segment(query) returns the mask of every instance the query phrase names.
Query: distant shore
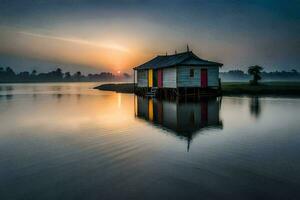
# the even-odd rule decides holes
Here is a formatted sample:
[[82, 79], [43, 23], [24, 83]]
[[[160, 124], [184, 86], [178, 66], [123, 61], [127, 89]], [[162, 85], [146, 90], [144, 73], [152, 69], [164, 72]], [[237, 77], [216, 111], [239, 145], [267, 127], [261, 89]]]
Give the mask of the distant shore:
[[[243, 82], [225, 82], [227, 83], [222, 83], [222, 95], [228, 95], [226, 96], [235, 95], [260, 95], [281, 96], [300, 96], [300, 82], [263, 82], [256, 86], [249, 85], [249, 83]], [[118, 84], [103, 84], [94, 88], [95, 89], [97, 89], [107, 91], [114, 91], [120, 93], [133, 93], [134, 91], [134, 84], [132, 83], [122, 83]]]

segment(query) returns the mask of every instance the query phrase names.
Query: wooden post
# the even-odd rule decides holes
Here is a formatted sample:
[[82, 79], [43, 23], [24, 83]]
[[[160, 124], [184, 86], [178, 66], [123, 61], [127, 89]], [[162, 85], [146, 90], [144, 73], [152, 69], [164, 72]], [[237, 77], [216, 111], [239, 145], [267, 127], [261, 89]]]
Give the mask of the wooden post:
[[135, 71], [134, 69], [133, 80], [134, 80], [133, 83], [134, 84], [133, 86], [134, 88], [133, 87], [134, 93], [135, 95], [135, 86], [136, 88], [135, 83]]

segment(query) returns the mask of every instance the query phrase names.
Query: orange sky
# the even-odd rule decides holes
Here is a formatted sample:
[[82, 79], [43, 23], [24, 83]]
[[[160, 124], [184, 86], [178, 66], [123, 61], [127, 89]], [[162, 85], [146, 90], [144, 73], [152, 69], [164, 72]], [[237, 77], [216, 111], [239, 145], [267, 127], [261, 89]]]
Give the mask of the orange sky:
[[129, 37], [126, 43], [119, 42], [117, 38], [107, 39], [84, 39], [77, 37], [46, 34], [13, 29], [0, 29], [0, 39], [2, 46], [0, 51], [17, 55], [27, 56], [34, 58], [65, 63], [77, 64], [82, 65], [109, 70], [118, 71], [118, 70], [125, 71], [142, 62], [150, 56], [142, 52], [144, 51], [139, 51], [134, 45], [130, 44]]

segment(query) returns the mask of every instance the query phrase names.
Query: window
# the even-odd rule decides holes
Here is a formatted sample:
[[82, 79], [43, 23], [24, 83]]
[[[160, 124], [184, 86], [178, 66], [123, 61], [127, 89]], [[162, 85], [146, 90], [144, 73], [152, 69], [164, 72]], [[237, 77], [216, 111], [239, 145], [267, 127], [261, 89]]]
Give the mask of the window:
[[194, 77], [194, 69], [190, 69], [190, 77]]

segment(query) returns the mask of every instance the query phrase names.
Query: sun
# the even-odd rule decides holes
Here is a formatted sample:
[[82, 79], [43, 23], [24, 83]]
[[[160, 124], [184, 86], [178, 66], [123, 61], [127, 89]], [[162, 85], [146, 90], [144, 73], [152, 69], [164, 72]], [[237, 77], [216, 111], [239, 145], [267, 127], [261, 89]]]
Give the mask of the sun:
[[119, 70], [118, 69], [117, 74], [121, 74], [121, 71]]

